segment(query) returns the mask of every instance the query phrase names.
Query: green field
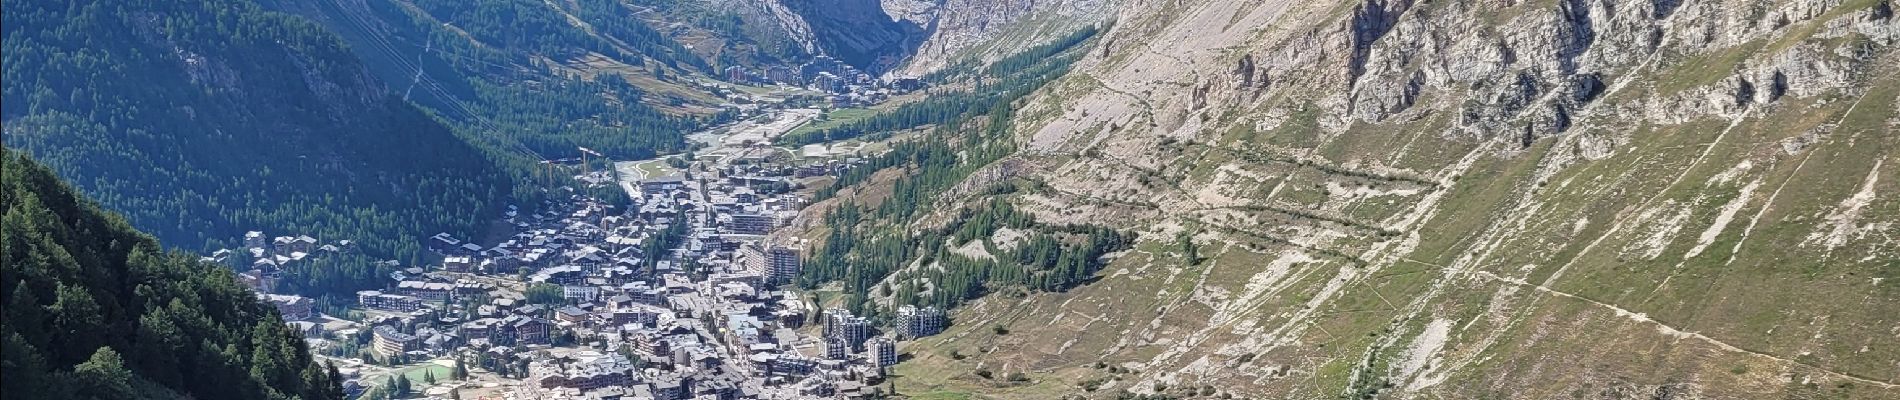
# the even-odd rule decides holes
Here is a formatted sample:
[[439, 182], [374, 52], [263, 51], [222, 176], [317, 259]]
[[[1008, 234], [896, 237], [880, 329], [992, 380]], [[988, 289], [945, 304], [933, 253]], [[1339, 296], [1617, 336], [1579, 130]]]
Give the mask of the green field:
[[431, 363], [400, 370], [400, 373], [407, 377], [412, 382], [419, 385], [425, 384], [426, 380], [424, 378], [427, 373], [432, 373], [438, 382], [449, 380], [452, 372], [451, 368]]
[[973, 398], [971, 394], [963, 392], [930, 392], [917, 395], [910, 398], [917, 400], [965, 400]]
[[824, 120], [814, 120], [796, 128], [786, 134], [788, 136], [794, 136], [809, 132], [832, 128], [869, 117], [877, 113], [876, 110], [865, 108], [846, 108], [833, 110], [826, 114]]
[[636, 165], [638, 171], [642, 174], [641, 179], [651, 179], [678, 173], [679, 171], [666, 163], [671, 158], [663, 158], [642, 162]]

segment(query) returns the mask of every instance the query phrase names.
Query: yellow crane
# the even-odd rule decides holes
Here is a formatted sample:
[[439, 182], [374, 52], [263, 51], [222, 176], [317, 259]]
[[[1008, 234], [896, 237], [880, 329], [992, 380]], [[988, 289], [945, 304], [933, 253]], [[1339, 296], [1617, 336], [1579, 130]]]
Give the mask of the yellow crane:
[[550, 160], [542, 160], [536, 174], [545, 186], [551, 185], [556, 176], [554, 169], [554, 163]]
[[591, 169], [587, 157], [588, 155], [592, 155], [596, 157], [605, 158], [603, 155], [595, 151], [585, 147], [581, 147], [577, 146], [577, 148], [581, 153], [581, 164], [583, 168], [583, 177], [587, 177], [591, 176]]

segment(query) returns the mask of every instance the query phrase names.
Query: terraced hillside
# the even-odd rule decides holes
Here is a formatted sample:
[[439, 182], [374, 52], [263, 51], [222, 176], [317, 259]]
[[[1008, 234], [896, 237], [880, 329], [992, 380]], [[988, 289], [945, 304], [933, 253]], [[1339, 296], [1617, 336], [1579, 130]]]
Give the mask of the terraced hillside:
[[[1890, 47], [1900, 33], [1888, 1], [1434, 1], [1249, 2], [1211, 1], [1117, 3], [1114, 26], [1089, 43], [1070, 73], [1017, 104], [1010, 125], [1016, 152], [968, 175], [965, 186], [1015, 180], [1012, 190], [950, 190], [928, 201], [939, 211], [912, 219], [912, 229], [932, 229], [969, 206], [1004, 201], [1042, 224], [1103, 224], [1140, 233], [1134, 248], [1114, 254], [1094, 281], [1061, 292], [1015, 291], [1001, 284], [957, 313], [952, 331], [911, 345], [896, 387], [910, 395], [973, 393], [996, 398], [1139, 395], [1293, 398], [1888, 398], [1900, 395], [1900, 193], [1900, 135], [1900, 59]], [[912, 166], [854, 188], [868, 203]], [[900, 272], [877, 286], [914, 287]], [[997, 233], [984, 246], [1013, 241]], [[906, 267], [931, 269], [928, 257]]]

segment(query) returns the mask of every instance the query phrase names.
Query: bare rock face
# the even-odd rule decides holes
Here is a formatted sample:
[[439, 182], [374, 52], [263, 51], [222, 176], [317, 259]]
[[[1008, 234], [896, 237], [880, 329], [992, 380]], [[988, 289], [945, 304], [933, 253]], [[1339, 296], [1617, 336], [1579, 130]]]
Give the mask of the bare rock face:
[[877, 73], [890, 68], [911, 55], [924, 34], [923, 27], [907, 20], [893, 20], [878, 0], [779, 0], [788, 10], [799, 15], [809, 28], [818, 47], [827, 54], [860, 68]]
[[927, 34], [925, 27], [912, 20], [897, 17], [905, 7], [928, 7], [928, 1], [904, 2], [881, 2], [877, 0], [696, 0], [705, 3], [702, 7], [734, 13], [750, 29], [761, 29], [799, 44], [806, 53], [831, 56], [865, 71], [878, 72], [889, 70], [910, 57]]
[[1114, 0], [999, 1], [995, 0], [883, 0], [885, 10], [895, 19], [909, 22], [922, 28], [920, 40], [913, 54], [891, 74], [903, 76], [917, 76], [974, 57], [977, 61], [986, 62], [1027, 48], [1042, 42], [1109, 19], [1113, 10]]
[[1373, 45], [1394, 29], [1398, 22], [1398, 18], [1411, 6], [1411, 0], [1369, 0], [1354, 7], [1349, 24], [1351, 53], [1347, 61], [1347, 75], [1354, 80], [1365, 74], [1365, 65], [1370, 55]]
[[875, 74], [916, 76], [967, 60], [986, 62], [1106, 20], [1113, 10], [1111, 0], [1066, 0], [1025, 2], [986, 0], [772, 0], [768, 1], [704, 0], [713, 8], [733, 11], [749, 24], [772, 29], [804, 45], [806, 52], [828, 55]]
[[[1205, 385], [1236, 396], [1266, 398], [1785, 398], [1835, 392], [1878, 398], [1900, 396], [1900, 349], [1889, 345], [1900, 324], [1900, 224], [1900, 137], [1900, 53], [1892, 48], [1900, 33], [1890, 1], [1796, 0], [1339, 0], [1335, 1], [1131, 0], [1107, 6], [1114, 27], [1099, 35], [1071, 74], [1025, 104], [1016, 125], [1027, 178], [1047, 188], [1010, 199], [1042, 220], [1112, 224], [1165, 238], [1189, 231], [1210, 262], [1182, 264], [1163, 242], [1120, 256], [1097, 282], [1067, 293], [984, 299], [959, 314], [960, 329], [918, 351], [929, 366], [1026, 371], [1064, 386], [1178, 395]], [[919, 55], [963, 32], [1005, 32], [1018, 28], [973, 25], [962, 2], [947, 0], [906, 9], [903, 19], [936, 21]], [[1006, 45], [962, 45], [979, 54], [1007, 54]], [[1005, 337], [983, 332], [998, 324], [1015, 333]], [[1007, 14], [1038, 16], [1039, 3]], [[903, 71], [934, 65], [923, 55]]]

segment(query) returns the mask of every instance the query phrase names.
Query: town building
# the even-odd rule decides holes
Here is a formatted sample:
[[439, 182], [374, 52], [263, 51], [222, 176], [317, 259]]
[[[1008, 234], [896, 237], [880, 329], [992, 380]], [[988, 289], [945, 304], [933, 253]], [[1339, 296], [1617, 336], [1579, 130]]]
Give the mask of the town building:
[[376, 326], [373, 331], [372, 345], [377, 354], [386, 358], [393, 357], [404, 354], [417, 348], [419, 344], [416, 336], [399, 332], [389, 326]]
[[671, 175], [644, 180], [640, 182], [640, 189], [647, 195], [658, 195], [668, 193], [683, 187], [686, 180], [684, 176], [680, 175]]
[[827, 359], [836, 360], [843, 360], [847, 358], [849, 354], [849, 344], [843, 338], [834, 336], [825, 338], [825, 354]]
[[600, 296], [600, 292], [599, 287], [595, 286], [577, 285], [564, 285], [562, 289], [564, 299], [576, 303], [585, 303], [592, 302]]
[[896, 364], [898, 360], [894, 341], [886, 337], [876, 337], [868, 340], [867, 345], [869, 349], [867, 359], [875, 363], [874, 365], [878, 367], [888, 367]]
[[533, 344], [544, 345], [551, 343], [551, 332], [552, 324], [540, 318], [518, 315], [509, 317], [505, 322], [507, 326], [511, 331], [511, 336], [516, 345], [529, 345]]
[[734, 233], [753, 235], [762, 235], [768, 233], [774, 226], [774, 217], [767, 215], [750, 213], [732, 214], [729, 227], [730, 231]]
[[244, 237], [244, 247], [250, 249], [264, 249], [268, 244], [265, 233], [258, 231], [248, 231]]
[[404, 295], [428, 301], [441, 302], [447, 301], [456, 288], [453, 283], [441, 282], [432, 282], [417, 280], [406, 280], [398, 283], [397, 290]]
[[766, 69], [766, 75], [767, 79], [775, 83], [782, 84], [796, 85], [800, 83], [799, 78], [796, 71], [789, 67], [781, 65], [775, 65]]
[[632, 363], [619, 353], [570, 362], [542, 364], [531, 370], [530, 381], [543, 388], [574, 388], [583, 392], [612, 387], [626, 387], [634, 384]]
[[586, 278], [586, 273], [582, 267], [575, 265], [562, 265], [564, 266], [549, 267], [537, 272], [529, 277], [530, 282], [539, 283], [548, 283], [560, 285], [571, 285], [580, 283]]
[[745, 68], [740, 66], [729, 66], [724, 71], [726, 80], [730, 82], [743, 83], [750, 81], [748, 74]]
[[564, 306], [556, 309], [554, 315], [557, 322], [572, 324], [576, 325], [586, 323], [589, 315], [586, 311], [574, 306]]
[[279, 312], [282, 318], [287, 321], [299, 321], [309, 319], [315, 316], [311, 300], [302, 296], [266, 294], [260, 293], [259, 297], [274, 306]]
[[469, 256], [452, 256], [443, 258], [443, 266], [444, 270], [456, 272], [464, 272], [471, 271], [477, 265], [474, 261], [474, 258]]
[[389, 294], [371, 290], [371, 291], [358, 291], [358, 303], [367, 308], [377, 310], [397, 312], [413, 312], [421, 308], [421, 300], [414, 297], [401, 295]]
[[893, 321], [893, 327], [900, 338], [913, 339], [934, 335], [943, 331], [946, 325], [947, 319], [943, 310], [934, 306], [918, 307], [911, 305], [903, 305], [898, 308], [896, 316]]
[[773, 357], [768, 362], [768, 374], [777, 375], [802, 376], [811, 374], [815, 369], [817, 365], [816, 361], [811, 359], [794, 355], [788, 353]]
[[746, 245], [742, 250], [745, 266], [749, 269], [765, 276], [767, 283], [774, 285], [789, 283], [797, 279], [802, 270], [801, 249], [774, 245], [769, 246], [753, 245]]
[[871, 329], [870, 323], [867, 319], [853, 315], [847, 310], [833, 308], [825, 311], [825, 324], [823, 328], [823, 336], [843, 339], [854, 351], [861, 351], [865, 340], [869, 338]]

